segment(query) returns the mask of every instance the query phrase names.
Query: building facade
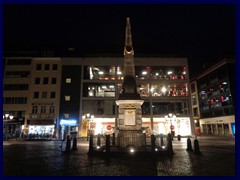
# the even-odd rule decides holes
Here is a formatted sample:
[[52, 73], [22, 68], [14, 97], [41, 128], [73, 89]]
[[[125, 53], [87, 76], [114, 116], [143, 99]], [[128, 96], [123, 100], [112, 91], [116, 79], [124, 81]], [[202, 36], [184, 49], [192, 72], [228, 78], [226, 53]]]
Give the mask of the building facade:
[[195, 127], [199, 135], [199, 128], [202, 135], [235, 135], [235, 111], [234, 107], [235, 87], [235, 71], [234, 60], [230, 59], [223, 59], [217, 63], [192, 78], [191, 79], [191, 93], [193, 113], [193, 118], [195, 121]]
[[[53, 58], [47, 57], [41, 58], [29, 57], [25, 58], [19, 57], [5, 57], [4, 75], [3, 110], [3, 115], [13, 116], [16, 123], [19, 118], [22, 126], [16, 126], [12, 125], [6, 129], [3, 133], [9, 136], [17, 136], [23, 133], [31, 137], [38, 138], [47, 138], [54, 137], [57, 129], [57, 121], [59, 113], [59, 104], [61, 76], [61, 62], [60, 58]], [[10, 120], [5, 120], [7, 124]]]
[[[137, 90], [144, 102], [142, 106], [142, 118], [143, 126], [149, 134], [153, 133], [157, 134], [161, 133], [165, 134], [170, 131], [170, 125], [173, 126], [175, 134], [180, 134], [184, 136], [192, 135], [193, 126], [192, 128], [190, 101], [188, 67], [186, 58], [139, 58], [135, 57], [135, 69], [137, 84]], [[80, 97], [76, 97], [76, 92], [67, 92], [67, 94], [61, 93], [61, 99], [67, 95], [68, 95], [70, 99], [79, 98], [79, 112], [75, 112], [80, 116], [74, 120], [79, 123], [79, 136], [85, 136], [88, 127], [89, 128], [97, 133], [105, 134], [108, 133], [112, 133], [117, 127], [117, 106], [114, 102], [117, 100], [122, 89], [123, 75], [123, 58], [110, 57], [100, 58], [88, 58], [62, 58], [62, 66], [70, 71], [64, 73], [69, 77], [61, 80], [64, 82], [68, 79], [72, 79], [75, 75], [71, 76], [72, 70], [76, 66], [81, 67], [79, 74], [80, 80], [70, 82], [78, 85], [71, 85], [73, 86], [80, 87]], [[169, 113], [176, 113], [177, 119], [166, 120], [164, 116]], [[82, 121], [82, 115], [87, 114], [95, 115], [93, 119], [88, 119], [89, 122]], [[66, 107], [69, 102], [65, 100], [60, 106]], [[63, 117], [67, 113], [66, 111], [62, 112], [60, 110], [60, 117]]]

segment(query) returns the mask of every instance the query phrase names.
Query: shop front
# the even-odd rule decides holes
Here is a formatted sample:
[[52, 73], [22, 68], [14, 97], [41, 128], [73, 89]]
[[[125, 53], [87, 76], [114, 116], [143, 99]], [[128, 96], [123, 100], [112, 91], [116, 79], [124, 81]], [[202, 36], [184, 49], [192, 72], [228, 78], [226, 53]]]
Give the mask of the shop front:
[[22, 127], [24, 123], [24, 119], [23, 118], [19, 119], [21, 118], [13, 118], [15, 119], [4, 121], [3, 122], [3, 133], [4, 139], [15, 138], [19, 138], [22, 131]]
[[94, 135], [99, 135], [97, 134], [105, 135], [110, 134], [110, 135], [114, 133], [115, 123], [115, 118], [94, 118], [94, 120], [90, 121], [82, 121], [81, 132], [81, 137], [87, 137], [90, 133]]
[[40, 120], [28, 120], [28, 135], [29, 139], [43, 139], [54, 138], [55, 136], [55, 120], [53, 119], [48, 119], [44, 120], [42, 119]]
[[145, 131], [146, 135], [156, 134], [154, 135], [162, 134], [167, 135], [168, 133], [172, 133], [174, 137], [175, 136], [179, 135], [184, 136], [191, 136], [191, 127], [190, 118], [188, 117], [180, 117], [175, 119], [171, 121], [166, 121], [166, 119], [164, 118], [153, 118], [153, 130], [151, 130], [150, 118], [142, 118], [142, 124], [143, 128]]
[[71, 135], [72, 137], [76, 137], [78, 132], [78, 125], [77, 120], [73, 119], [61, 119], [60, 122], [60, 132], [59, 130], [60, 134], [59, 137], [61, 137], [61, 139], [66, 139], [68, 135]]
[[[142, 118], [142, 130], [146, 133], [149, 137], [152, 133], [156, 135], [161, 134], [167, 135], [167, 134], [172, 132], [175, 136], [179, 135], [184, 136], [191, 136], [191, 129], [190, 118], [188, 117], [180, 117], [182, 118], [177, 118], [171, 122], [170, 121], [166, 121], [165, 118], [153, 118], [153, 130], [151, 130], [151, 127], [150, 118]], [[94, 118], [94, 120], [92, 121], [82, 121], [81, 132], [81, 137], [87, 137], [88, 131], [90, 134], [90, 132], [95, 135], [101, 134], [102, 135], [110, 134], [110, 135], [114, 133], [115, 127], [115, 118]]]
[[203, 135], [211, 135], [220, 136], [235, 135], [235, 116], [226, 116], [224, 117], [218, 117], [214, 118], [200, 119], [200, 123], [201, 131]]

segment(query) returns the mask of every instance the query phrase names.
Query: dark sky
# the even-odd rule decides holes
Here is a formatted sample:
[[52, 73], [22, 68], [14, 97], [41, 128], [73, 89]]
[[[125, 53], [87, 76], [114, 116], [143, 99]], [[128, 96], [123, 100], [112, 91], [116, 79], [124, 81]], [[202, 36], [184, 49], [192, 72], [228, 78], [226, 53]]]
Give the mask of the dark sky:
[[123, 52], [125, 29], [126, 17], [130, 17], [132, 30], [133, 44], [135, 52], [135, 56], [148, 55], [156, 55], [173, 54], [187, 57], [189, 59], [190, 73], [194, 72], [205, 63], [215, 61], [227, 57], [233, 57], [235, 52], [235, 5], [135, 5], [126, 5], [4, 5], [4, 51], [25, 50], [44, 50], [51, 49], [60, 52], [66, 51], [70, 47], [81, 54], [119, 54], [120, 57]]

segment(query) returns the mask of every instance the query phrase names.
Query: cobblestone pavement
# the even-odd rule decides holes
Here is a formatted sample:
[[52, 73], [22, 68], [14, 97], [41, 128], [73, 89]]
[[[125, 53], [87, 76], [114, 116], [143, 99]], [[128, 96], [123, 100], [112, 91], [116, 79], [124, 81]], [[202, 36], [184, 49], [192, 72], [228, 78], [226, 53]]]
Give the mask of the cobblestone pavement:
[[116, 157], [108, 159], [104, 157], [94, 156], [90, 156], [87, 154], [88, 150], [88, 142], [84, 141], [78, 141], [78, 150], [68, 153], [64, 153], [64, 149], [60, 149], [61, 141], [3, 141], [3, 175], [6, 176], [235, 176], [235, 137], [204, 137], [198, 138], [200, 146], [201, 155], [186, 151], [187, 140], [183, 137], [180, 141], [174, 140], [173, 143], [174, 155], [171, 157], [167, 156], [163, 157], [138, 157], [134, 156]]

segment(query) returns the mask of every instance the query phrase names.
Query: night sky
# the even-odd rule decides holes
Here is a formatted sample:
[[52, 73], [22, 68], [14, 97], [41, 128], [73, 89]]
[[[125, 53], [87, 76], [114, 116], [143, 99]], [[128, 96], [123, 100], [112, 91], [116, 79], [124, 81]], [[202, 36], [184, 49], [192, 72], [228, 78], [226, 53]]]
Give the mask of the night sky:
[[3, 27], [4, 47], [4, 52], [19, 50], [23, 51], [36, 50], [53, 50], [60, 53], [68, 51], [68, 48], [74, 48], [78, 55], [85, 56], [91, 54], [115, 54], [123, 57], [123, 53], [126, 18], [130, 16], [131, 22], [133, 44], [135, 52], [135, 56], [167, 56], [171, 55], [189, 58], [190, 74], [192, 74], [200, 69], [204, 63], [210, 63], [221, 59], [225, 57], [235, 57], [235, 12], [234, 5], [131, 5], [127, 5], [4, 5], [4, 23]]

